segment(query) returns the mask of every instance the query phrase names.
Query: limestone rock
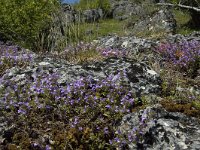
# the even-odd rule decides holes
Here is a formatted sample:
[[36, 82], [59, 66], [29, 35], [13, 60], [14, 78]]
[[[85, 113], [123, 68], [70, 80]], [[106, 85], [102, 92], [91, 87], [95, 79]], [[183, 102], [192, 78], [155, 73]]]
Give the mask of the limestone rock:
[[87, 23], [96, 22], [102, 17], [102, 10], [100, 9], [88, 9], [90, 10], [85, 10], [83, 13], [83, 18], [84, 22], [89, 22]]
[[139, 16], [143, 14], [144, 12], [141, 5], [138, 5], [137, 3], [126, 1], [125, 0], [123, 1], [116, 2], [111, 3], [112, 13], [114, 19], [120, 20], [124, 20], [128, 18], [132, 15], [139, 15]]
[[79, 20], [77, 20], [78, 18], [78, 13], [77, 12], [71, 5], [67, 4], [63, 4], [62, 7], [62, 9], [64, 13], [66, 20], [67, 23], [73, 23], [77, 21]]
[[120, 71], [126, 71], [127, 76], [125, 80], [127, 86], [134, 89], [135, 92], [150, 93], [159, 93], [161, 81], [158, 74], [154, 71], [147, 65], [143, 62], [137, 62], [131, 59], [123, 58], [109, 58], [101, 62], [97, 62], [93, 64], [84, 64], [83, 66], [79, 65], [67, 64], [56, 62], [49, 58], [42, 61], [37, 62], [36, 58], [34, 63], [33, 61], [28, 67], [24, 69], [20, 69], [14, 68], [9, 71], [9, 70], [5, 73], [1, 79], [2, 84], [8, 81], [12, 81], [22, 85], [26, 83], [25, 81], [29, 79], [34, 79], [37, 75], [57, 73], [60, 76], [58, 80], [59, 84], [64, 84], [69, 83], [83, 77], [91, 76], [95, 79], [100, 79], [105, 78], [112, 74], [116, 75]]
[[151, 16], [149, 16], [143, 20], [137, 22], [134, 26], [134, 27], [133, 31], [138, 32], [149, 32], [147, 31], [154, 33], [164, 32], [165, 33], [174, 33], [176, 29], [176, 20], [175, 20], [173, 15], [172, 12], [166, 9], [162, 10], [159, 10], [158, 12]]
[[155, 150], [165, 149], [166, 150], [176, 150], [174, 149], [181, 150], [189, 150], [187, 149], [193, 150], [200, 149], [200, 127], [199, 120], [195, 118], [189, 117], [181, 113], [173, 112], [168, 112], [163, 108], [159, 105], [156, 105], [151, 107], [147, 107], [146, 109], [139, 112], [135, 112], [131, 114], [124, 116], [120, 126], [119, 127], [119, 128], [122, 133], [126, 133], [128, 131], [132, 131], [134, 127], [135, 128], [139, 128], [141, 120], [140, 122], [141, 117], [145, 117], [145, 113], [151, 116], [150, 118], [146, 119], [146, 127], [142, 129], [142, 140], [139, 140], [136, 144], [132, 143], [129, 143], [128, 147], [129, 145], [130, 150], [142, 149]]

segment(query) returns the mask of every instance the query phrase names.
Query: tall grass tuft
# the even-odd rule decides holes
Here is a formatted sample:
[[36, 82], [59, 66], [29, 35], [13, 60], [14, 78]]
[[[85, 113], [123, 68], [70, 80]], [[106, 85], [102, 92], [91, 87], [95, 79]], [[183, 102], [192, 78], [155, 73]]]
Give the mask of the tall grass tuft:
[[51, 52], [56, 51], [60, 51], [64, 49], [65, 46], [66, 48], [67, 42], [68, 41], [67, 38], [68, 38], [67, 35], [68, 21], [67, 21], [63, 11], [60, 9], [56, 10], [58, 11], [52, 13], [52, 20], [48, 28], [44, 30], [43, 30], [37, 35], [37, 39], [35, 43], [35, 44], [37, 51], [43, 52], [46, 51]]

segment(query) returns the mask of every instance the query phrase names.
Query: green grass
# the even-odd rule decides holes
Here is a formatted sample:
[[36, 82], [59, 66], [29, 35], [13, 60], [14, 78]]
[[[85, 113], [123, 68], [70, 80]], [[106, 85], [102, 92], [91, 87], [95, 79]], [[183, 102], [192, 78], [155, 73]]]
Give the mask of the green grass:
[[79, 64], [87, 62], [91, 62], [103, 60], [103, 58], [102, 54], [98, 51], [97, 51], [95, 46], [86, 47], [86, 48], [84, 51], [81, 46], [82, 45], [76, 45], [82, 48], [78, 49], [77, 48], [74, 52], [72, 49], [70, 51], [61, 53], [60, 56], [61, 57], [68, 61], [69, 62], [75, 64]]
[[190, 34], [195, 31], [199, 31], [195, 29], [192, 29], [188, 27], [184, 26], [186, 27], [179, 28], [177, 29], [177, 33], [180, 34], [185, 35]]
[[112, 19], [108, 19], [108, 20], [101, 21], [99, 25], [100, 29], [99, 27], [99, 32], [97, 33], [101, 36], [104, 36], [109, 34], [110, 33], [115, 33], [119, 35], [124, 35], [125, 33], [125, 31], [123, 29], [123, 24], [124, 24], [123, 22]]
[[114, 34], [121, 35], [121, 36], [125, 35], [124, 24], [123, 22], [117, 20], [111, 19], [106, 19], [102, 20], [98, 21], [100, 22], [88, 23], [78, 23], [70, 26], [70, 27], [68, 30], [69, 41], [71, 42], [75, 42], [76, 43], [82, 41], [89, 42], [98, 38], [99, 37], [106, 36], [110, 34]]
[[176, 19], [177, 23], [177, 31], [175, 31], [179, 34], [183, 34], [184, 35], [192, 33], [192, 32], [195, 30], [190, 28], [189, 29], [188, 24], [191, 19], [191, 17], [189, 13], [190, 12], [180, 10], [178, 9], [174, 9], [173, 11], [175, 19]]
[[179, 28], [185, 25], [190, 21], [191, 17], [189, 13], [190, 12], [185, 11], [177, 10], [179, 9], [174, 9], [173, 11], [175, 19], [176, 19], [177, 23], [177, 25]]
[[196, 109], [200, 110], [200, 102], [198, 101], [193, 101], [192, 103], [192, 107], [193, 105]]

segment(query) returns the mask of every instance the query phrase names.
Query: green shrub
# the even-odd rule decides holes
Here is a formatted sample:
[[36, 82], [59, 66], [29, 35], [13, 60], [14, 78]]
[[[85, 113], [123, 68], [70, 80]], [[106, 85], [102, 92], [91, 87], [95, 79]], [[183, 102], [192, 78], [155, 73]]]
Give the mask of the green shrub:
[[53, 14], [55, 14], [59, 12], [60, 4], [59, 0], [47, 0], [49, 1], [43, 0], [40, 1], [36, 0], [19, 0], [21, 1], [15, 0], [2, 0], [4, 1], [0, 1], [0, 21], [1, 19], [0, 26], [0, 33], [6, 37], [8, 39], [18, 43], [23, 46], [27, 48], [31, 48], [32, 49], [37, 50], [41, 48], [44, 49], [48, 49], [48, 46], [44, 47], [45, 44], [41, 44], [42, 42], [45, 43], [44, 42], [49, 35], [51, 27], [53, 20]]

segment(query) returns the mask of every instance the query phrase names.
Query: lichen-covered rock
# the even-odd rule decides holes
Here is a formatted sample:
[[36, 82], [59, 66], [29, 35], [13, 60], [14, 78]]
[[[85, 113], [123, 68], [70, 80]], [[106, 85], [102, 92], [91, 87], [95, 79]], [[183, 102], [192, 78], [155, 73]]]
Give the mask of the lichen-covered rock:
[[161, 57], [153, 51], [157, 48], [160, 42], [156, 40], [150, 39], [140, 38], [133, 36], [122, 37], [116, 36], [108, 36], [106, 37], [101, 38], [95, 43], [98, 43], [98, 47], [102, 49], [112, 49], [124, 52], [127, 56], [127, 57], [136, 59], [138, 61], [146, 61], [147, 63], [152, 60], [160, 63], [161, 66], [163, 62]]
[[116, 58], [109, 58], [102, 62], [98, 62], [94, 64], [89, 65], [85, 65], [84, 68], [91, 71], [97, 70], [100, 72], [102, 71], [104, 74], [108, 76], [108, 75], [112, 74], [116, 75], [119, 71], [124, 72], [126, 75], [126, 77], [122, 80], [124, 85], [126, 85], [130, 87], [130, 89], [131, 89], [138, 93], [139, 92], [147, 94], [148, 93], [159, 93], [161, 89], [160, 88], [161, 81], [158, 74], [154, 71], [148, 66], [143, 62], [137, 62], [131, 59], [125, 58], [120, 58], [122, 59]]
[[170, 35], [166, 36], [163, 42], [174, 43], [176, 43], [182, 41], [190, 41], [195, 40], [196, 41], [200, 41], [200, 32], [195, 31], [195, 32], [190, 33], [192, 34], [184, 35], [180, 34]]
[[[112, 57], [114, 58], [109, 58], [101, 62], [91, 63], [87, 63], [83, 65], [79, 65], [71, 64], [67, 63], [65, 60], [61, 60], [51, 57], [47, 55], [43, 56], [34, 55], [33, 60], [29, 64], [29, 65], [23, 68], [16, 66], [6, 70], [4, 74], [0, 78], [0, 91], [3, 89], [7, 92], [11, 89], [10, 82], [13, 82], [18, 85], [22, 87], [27, 83], [26, 81], [32, 82], [34, 84], [36, 77], [45, 74], [51, 74], [55, 73], [59, 75], [58, 83], [63, 86], [67, 84], [65, 83], [70, 83], [82, 77], [86, 77], [90, 76], [95, 80], [105, 78], [112, 74], [116, 75], [120, 71], [126, 74], [124, 78], [116, 82], [120, 84], [122, 80], [123, 85], [129, 87], [131, 91], [136, 93], [136, 96], [140, 97], [141, 93], [153, 93], [157, 94], [160, 93], [160, 84], [161, 82], [158, 74], [154, 71], [147, 65], [143, 62], [138, 62], [132, 59], [124, 58], [120, 58]], [[2, 145], [8, 144], [9, 142], [11, 136], [8, 134], [13, 134], [13, 126], [6, 122], [7, 118], [3, 115], [0, 114], [0, 126], [0, 150]], [[5, 104], [3, 103], [3, 99], [1, 93], [0, 94], [0, 113], [2, 113], [4, 107], [5, 109]], [[7, 141], [8, 143], [3, 143]]]
[[148, 32], [157, 33], [161, 32], [168, 33], [175, 33], [176, 29], [176, 20], [175, 20], [173, 15], [171, 11], [167, 9], [163, 9], [165, 10], [160, 10], [156, 13], [150, 16], [149, 16], [142, 20], [137, 22], [134, 26], [134, 27], [133, 31], [138, 32]]
[[147, 39], [143, 38], [139, 38], [134, 36], [121, 37], [117, 36], [108, 36], [106, 37], [101, 38], [97, 41], [96, 42], [98, 43], [99, 47], [106, 48], [122, 49], [124, 49], [122, 48], [131, 50], [131, 53], [141, 52], [148, 49], [154, 49], [159, 43], [158, 41], [154, 40]]
[[147, 117], [145, 121], [146, 126], [142, 129], [142, 140], [138, 140], [138, 142], [136, 143], [129, 143], [128, 147], [129, 145], [130, 150], [140, 149], [157, 150], [163, 149], [164, 150], [169, 150], [173, 149], [173, 150], [177, 149], [178, 150], [195, 150], [200, 149], [200, 127], [199, 120], [191, 117], [189, 117], [181, 113], [175, 112], [168, 112], [160, 105], [154, 105], [156, 106], [149, 107], [139, 112], [135, 112], [131, 114], [124, 116], [120, 126], [119, 125], [120, 132], [124, 133], [128, 131], [132, 131], [135, 127], [135, 129], [141, 127], [141, 121], [142, 117]]
[[85, 10], [83, 13], [83, 21], [88, 23], [97, 22], [102, 16], [102, 10], [100, 9], [88, 9], [90, 10]]
[[130, 16], [134, 15], [138, 15], [140, 16], [145, 13], [141, 5], [139, 5], [133, 2], [125, 1], [120, 1], [118, 2], [114, 1], [116, 2], [111, 2], [112, 14], [114, 19], [120, 20], [124, 20], [129, 18]]
[[69, 4], [65, 4], [67, 3], [63, 4], [62, 5], [62, 9], [64, 13], [66, 22], [68, 23], [72, 23], [80, 21], [78, 20], [79, 16], [78, 18], [79, 13]]
[[130, 0], [121, 0], [117, 1], [113, 0], [110, 0], [111, 7], [111, 11], [114, 19], [121, 20], [130, 19], [131, 17], [135, 18], [136, 17], [140, 18], [142, 20], [156, 10], [157, 10], [157, 8], [155, 4], [160, 1], [152, 0], [148, 0], [142, 1], [134, 0], [128, 1]]
[[45, 58], [41, 61], [38, 61], [37, 59], [24, 69], [20, 69], [16, 67], [9, 70], [2, 76], [1, 81], [2, 84], [6, 83], [7, 80], [16, 82], [21, 85], [25, 84], [25, 80], [30, 79], [34, 79], [37, 75], [57, 73], [60, 76], [58, 81], [60, 84], [64, 84], [69, 83], [78, 79], [80, 79], [80, 77], [84, 77], [91, 76], [95, 79], [99, 79], [107, 77], [111, 74], [115, 75], [121, 71], [125, 71], [127, 75], [126, 79], [123, 79], [126, 81], [126, 85], [133, 89], [134, 92], [151, 93], [160, 93], [160, 87], [161, 81], [158, 74], [143, 62], [137, 62], [131, 59], [123, 58], [109, 58], [103, 61], [90, 64], [84, 64], [83, 66], [79, 65], [68, 64], [56, 62], [55, 60], [49, 58]]

